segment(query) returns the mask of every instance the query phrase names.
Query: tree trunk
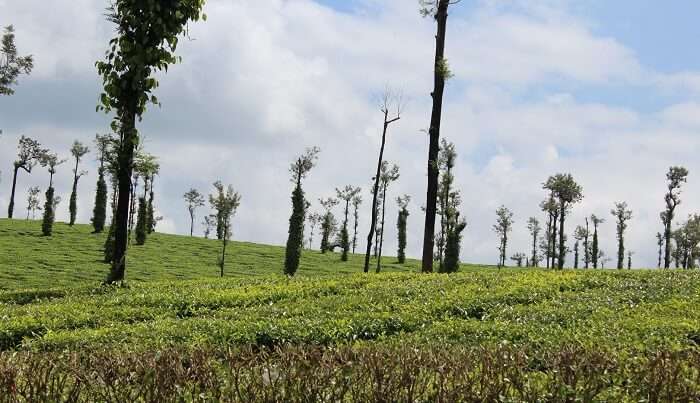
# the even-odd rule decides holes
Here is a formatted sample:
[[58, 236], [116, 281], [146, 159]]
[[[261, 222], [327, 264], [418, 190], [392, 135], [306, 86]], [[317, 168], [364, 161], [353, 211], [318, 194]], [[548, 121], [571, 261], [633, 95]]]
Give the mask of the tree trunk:
[[74, 172], [72, 191], [69, 203], [70, 203], [69, 208], [70, 217], [69, 224], [72, 227], [75, 223], [77, 212], [77, 186], [79, 177], [78, 176], [78, 172], [79, 160], [76, 156], [76, 162]]
[[584, 241], [584, 263], [585, 269], [589, 269], [590, 256], [589, 243], [588, 238], [589, 240], [589, 225], [588, 218], [585, 219], [586, 225], [586, 231]]
[[536, 267], [538, 267], [537, 256], [537, 234], [533, 232], [533, 246], [532, 253], [531, 266]]
[[14, 169], [12, 187], [10, 200], [8, 208], [8, 218], [11, 219], [13, 218], [14, 202], [15, 195], [16, 191], [16, 185], [19, 166], [15, 165]]
[[193, 235], [193, 227], [194, 217], [194, 213], [191, 209], [190, 211], [191, 223], [190, 234], [191, 238]]
[[376, 273], [379, 273], [381, 269], [381, 260], [383, 244], [385, 224], [385, 212], [386, 198], [386, 194], [388, 183], [383, 187], [382, 195], [383, 193], [382, 202], [382, 211], [381, 226], [382, 230], [380, 235], [380, 239], [378, 241], [379, 247], [377, 260]]
[[354, 211], [354, 231], [353, 238], [352, 253], [355, 254], [356, 247], [357, 241], [358, 218], [358, 210], [357, 206], [355, 206]]
[[557, 226], [558, 222], [559, 214], [555, 211], [553, 219], [552, 233], [551, 252], [550, 250], [551, 256], [551, 267], [553, 268], [558, 267], [557, 250], [557, 236], [558, 230]]
[[558, 266], [558, 270], [562, 270], [564, 266], [565, 254], [566, 256], [565, 250], [564, 235], [565, 213], [565, 207], [566, 207], [564, 202], [561, 203], [560, 219], [559, 238], [559, 247]]
[[117, 204], [114, 223], [115, 227], [114, 235], [115, 239], [112, 269], [106, 280], [107, 283], [112, 283], [124, 280], [126, 265], [126, 257], [128, 237], [128, 225], [131, 196], [131, 181], [135, 142], [137, 138], [137, 134], [135, 126], [135, 101], [130, 101], [132, 102], [122, 122], [122, 139], [119, 153], [118, 184], [118, 189]]
[[384, 121], [382, 138], [374, 185], [373, 189], [372, 212], [370, 224], [370, 230], [367, 239], [366, 254], [365, 256], [364, 269], [365, 274], [369, 272], [369, 264], [372, 247], [372, 243], [376, 228], [377, 214], [377, 196], [379, 188], [379, 182], [386, 140], [386, 135], [388, 127], [388, 107], [384, 112]]
[[434, 89], [432, 95], [433, 101], [429, 131], [428, 174], [428, 180], [426, 196], [426, 210], [424, 234], [422, 264], [422, 271], [427, 273], [433, 271], [433, 257], [436, 211], [438, 186], [438, 162], [440, 130], [445, 79], [439, 66], [443, 63], [445, 45], [449, 0], [439, 0], [437, 12], [435, 16], [437, 23], [436, 48], [434, 66]]
[[623, 237], [624, 235], [622, 231], [618, 234], [618, 257], [617, 268], [619, 269], [623, 269], [624, 265], [624, 250], [625, 252], [624, 243], [624, 239]]
[[667, 219], [665, 223], [664, 238], [665, 236], [665, 247], [664, 268], [666, 269], [670, 268], [671, 258], [671, 242], [672, 233], [671, 229], [673, 213], [673, 209], [669, 209]]

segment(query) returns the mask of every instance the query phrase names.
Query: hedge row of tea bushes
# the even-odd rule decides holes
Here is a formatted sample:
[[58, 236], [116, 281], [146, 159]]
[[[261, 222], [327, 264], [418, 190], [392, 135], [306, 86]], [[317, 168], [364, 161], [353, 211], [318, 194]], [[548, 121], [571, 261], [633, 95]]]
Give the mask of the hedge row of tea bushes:
[[365, 341], [388, 343], [397, 342], [472, 345], [506, 341], [514, 345], [552, 348], [569, 343], [587, 346], [604, 346], [614, 349], [649, 350], [659, 348], [684, 349], [700, 342], [700, 275], [689, 271], [569, 271], [521, 270], [511, 269], [470, 271], [452, 275], [393, 274], [333, 276], [289, 279], [279, 276], [202, 282], [131, 283], [128, 288], [82, 288], [8, 292], [0, 292], [0, 350], [26, 350], [57, 351], [128, 345], [143, 349], [166, 348], [173, 346], [205, 347], [227, 345], [272, 347], [283, 344], [337, 345]]
[[127, 346], [119, 351], [102, 350], [73, 353], [0, 353], [0, 402], [173, 402], [177, 401], [210, 402], [573, 402], [610, 401], [621, 402], [700, 401], [700, 354], [696, 350], [643, 352], [632, 356], [622, 356], [603, 347], [589, 349], [568, 345], [552, 350], [503, 344], [484, 347], [415, 347], [373, 344], [363, 346], [330, 348], [286, 345], [270, 349], [237, 348], [219, 349], [169, 349], [152, 352], [133, 352]]

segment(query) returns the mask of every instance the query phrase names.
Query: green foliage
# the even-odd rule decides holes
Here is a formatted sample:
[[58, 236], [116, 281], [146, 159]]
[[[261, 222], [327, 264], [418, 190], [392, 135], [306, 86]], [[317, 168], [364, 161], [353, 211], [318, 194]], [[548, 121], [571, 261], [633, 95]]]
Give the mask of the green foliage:
[[98, 171], [98, 178], [95, 197], [95, 204], [93, 210], [93, 215], [91, 222], [95, 233], [101, 233], [104, 229], [106, 219], [108, 195], [108, 190], [104, 175], [104, 168], [100, 167]]
[[325, 253], [332, 249], [331, 238], [337, 229], [337, 222], [332, 212], [332, 208], [336, 206], [339, 203], [337, 199], [331, 198], [319, 199], [319, 202], [322, 206], [324, 210], [323, 219], [321, 223], [321, 253]]
[[72, 156], [75, 158], [74, 177], [71, 195], [70, 197], [69, 206], [70, 218], [69, 225], [74, 225], [77, 214], [77, 188], [80, 177], [88, 173], [85, 171], [79, 171], [78, 168], [80, 162], [83, 156], [89, 152], [89, 148], [85, 146], [80, 142], [76, 140], [73, 144], [70, 151]]
[[409, 215], [408, 206], [410, 202], [410, 195], [405, 195], [402, 197], [398, 197], [397, 202], [399, 209], [397, 222], [398, 238], [398, 247], [397, 256], [399, 264], [404, 264], [406, 260], [405, 250], [407, 242], [407, 232], [406, 234], [407, 220]]
[[498, 248], [499, 254], [499, 267], [505, 266], [506, 255], [508, 238], [508, 234], [512, 231], [513, 222], [513, 214], [509, 209], [504, 206], [500, 206], [496, 212], [497, 218], [497, 222], [493, 227], [494, 232], [499, 236], [499, 244]]
[[19, 75], [23, 74], [27, 75], [30, 74], [33, 68], [33, 56], [17, 56], [18, 52], [15, 43], [14, 27], [11, 25], [5, 27], [1, 40], [0, 53], [0, 95], [13, 95], [15, 91], [11, 87], [17, 85]]
[[289, 220], [289, 234], [285, 250], [285, 254], [284, 273], [293, 277], [298, 269], [303, 247], [303, 239], [304, 225], [306, 213], [306, 201], [301, 186], [295, 186], [292, 196], [292, 214]]
[[49, 187], [45, 194], [45, 200], [43, 217], [42, 222], [42, 234], [45, 236], [51, 236], [55, 219], [54, 191], [54, 187]]
[[31, 173], [34, 166], [41, 161], [42, 157], [49, 151], [42, 148], [39, 142], [30, 138], [26, 137], [22, 135], [19, 141], [18, 148], [17, 160], [14, 161], [13, 182], [10, 199], [8, 206], [8, 218], [13, 218], [14, 206], [14, 200], [17, 176], [20, 169], [21, 169], [28, 173]]
[[624, 233], [628, 226], [627, 222], [632, 218], [632, 211], [629, 210], [626, 202], [615, 203], [615, 208], [611, 210], [611, 214], [616, 218], [616, 233], [618, 241], [618, 253], [617, 268], [622, 269], [624, 265], [625, 254], [624, 237]]
[[40, 190], [38, 186], [28, 188], [27, 203], [27, 219], [29, 219], [31, 214], [31, 218], [34, 219], [36, 210], [41, 210], [40, 202], [39, 198]]
[[136, 245], [144, 245], [146, 241], [147, 237], [147, 203], [145, 197], [139, 197], [138, 201], [138, 205], [137, 222], [135, 230], [135, 235]]
[[361, 188], [348, 185], [341, 189], [336, 188], [337, 199], [345, 202], [344, 209], [344, 218], [339, 238], [339, 245], [341, 249], [341, 261], [348, 261], [348, 256], [351, 246], [348, 227], [349, 221], [349, 214], [350, 204], [354, 199], [358, 197], [361, 190]]
[[444, 267], [444, 272], [449, 273], [456, 273], [459, 269], [459, 260], [461, 241], [461, 233], [466, 227], [466, 223], [463, 221], [458, 221], [455, 225], [447, 234], [445, 250]]

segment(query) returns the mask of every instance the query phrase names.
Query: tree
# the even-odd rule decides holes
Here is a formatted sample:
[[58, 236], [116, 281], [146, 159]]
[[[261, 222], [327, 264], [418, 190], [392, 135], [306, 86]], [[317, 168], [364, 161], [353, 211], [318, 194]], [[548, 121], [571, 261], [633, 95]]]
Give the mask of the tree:
[[[364, 266], [364, 272], [368, 274], [369, 268], [370, 254], [371, 252], [373, 239], [375, 234], [378, 214], [378, 197], [380, 182], [381, 170], [384, 163], [383, 157], [386, 141], [387, 132], [390, 125], [401, 119], [402, 100], [400, 95], [392, 92], [388, 87], [384, 93], [380, 105], [380, 110], [383, 115], [383, 130], [376, 172], [373, 178], [374, 183], [372, 189], [372, 209], [371, 214], [370, 229], [367, 240], [366, 252]], [[395, 115], [392, 117], [388, 116], [395, 107]]]
[[409, 215], [408, 207], [411, 198], [410, 195], [405, 195], [396, 199], [399, 209], [397, 222], [398, 236], [398, 249], [397, 254], [399, 264], [405, 264], [405, 250], [407, 242], [407, 233], [406, 229], [407, 225], [407, 219]]
[[215, 215], [216, 229], [217, 240], [223, 240], [224, 234], [224, 217], [220, 214], [224, 211], [216, 206], [219, 205], [223, 205], [226, 195], [226, 190], [224, 186], [220, 181], [215, 181], [213, 185], [217, 193], [209, 195], [209, 201], [211, 208], [215, 211]]
[[558, 219], [559, 223], [558, 256], [557, 269], [563, 270], [566, 252], [564, 229], [566, 213], [573, 204], [577, 203], [583, 199], [583, 190], [581, 186], [575, 182], [571, 174], [557, 174], [550, 177], [543, 185], [544, 189], [549, 190], [558, 201]]
[[591, 249], [589, 246], [589, 240], [590, 234], [589, 221], [587, 216], [585, 219], [585, 231], [582, 235], [584, 236], [583, 240], [584, 252], [584, 267], [588, 270], [591, 259]]
[[338, 204], [338, 200], [331, 198], [319, 199], [319, 201], [324, 210], [323, 219], [321, 225], [322, 236], [321, 245], [321, 253], [325, 253], [333, 248], [332, 247], [330, 240], [333, 234], [335, 233], [337, 224], [334, 216], [331, 210]]
[[135, 232], [136, 238], [136, 245], [144, 245], [146, 241], [147, 235], [147, 202], [145, 197], [140, 196], [138, 200], [138, 204], [137, 223]]
[[354, 225], [353, 239], [352, 242], [352, 253], [355, 254], [357, 243], [357, 233], [359, 221], [359, 207], [363, 200], [360, 194], [359, 194], [352, 198]]
[[558, 207], [552, 191], [550, 195], [540, 203], [541, 210], [547, 214], [547, 219], [546, 236], [544, 240], [545, 247], [543, 255], [544, 255], [546, 262], [546, 267], [549, 268], [553, 265], [553, 260], [555, 256], [553, 249], [555, 239], [557, 215]]
[[671, 255], [671, 245], [670, 241], [672, 237], [672, 231], [671, 227], [677, 206], [681, 203], [680, 196], [682, 184], [687, 181], [688, 171], [686, 168], [678, 166], [670, 167], [666, 175], [667, 179], [667, 192], [664, 197], [666, 206], [666, 210], [661, 213], [661, 219], [664, 226], [665, 248], [664, 268], [668, 269], [670, 267]]
[[107, 184], [105, 180], [105, 163], [108, 157], [108, 155], [113, 149], [110, 145], [112, 144], [113, 140], [110, 135], [103, 135], [97, 134], [95, 138], [95, 144], [98, 154], [98, 159], [100, 163], [98, 171], [98, 178], [96, 186], [95, 205], [94, 203], [93, 214], [91, 221], [94, 229], [94, 233], [101, 233], [104, 229], [106, 218], [107, 203], [108, 195]]
[[208, 215], [204, 217], [203, 226], [205, 227], [204, 234], [205, 239], [209, 239], [208, 238], [212, 229], [215, 227], [216, 223], [216, 215]]
[[673, 232], [673, 236], [676, 246], [676, 253], [675, 257], [677, 260], [676, 266], [686, 269], [690, 268], [694, 268], [695, 261], [698, 256], [698, 245], [700, 242], [700, 216], [696, 215], [690, 215], [686, 221], [680, 225], [678, 229]]
[[394, 164], [390, 169], [388, 161], [384, 161], [381, 168], [380, 178], [381, 186], [381, 195], [380, 199], [382, 202], [381, 212], [382, 211], [379, 239], [377, 240], [378, 250], [376, 273], [381, 272], [381, 258], [382, 254], [385, 229], [385, 217], [386, 205], [387, 191], [389, 184], [399, 179], [399, 167]]
[[298, 268], [304, 243], [304, 224], [306, 217], [307, 202], [302, 187], [302, 181], [308, 174], [315, 165], [320, 150], [318, 147], [306, 148], [306, 151], [293, 162], [290, 167], [291, 180], [295, 185], [292, 195], [292, 213], [289, 220], [288, 240], [286, 244], [284, 273], [292, 277], [296, 272]]
[[448, 273], [453, 273], [459, 271], [459, 260], [461, 245], [461, 234], [466, 227], [466, 222], [459, 217], [459, 212], [456, 212], [453, 220], [447, 232], [445, 250], [444, 264], [442, 271]]
[[75, 224], [77, 213], [77, 189], [79, 178], [88, 173], [85, 171], [78, 171], [79, 164], [83, 156], [89, 152], [89, 148], [77, 140], [75, 140], [70, 150], [71, 154], [75, 159], [75, 166], [73, 170], [74, 174], [72, 189], [69, 205], [70, 218], [69, 225], [71, 226]]
[[214, 185], [220, 195], [214, 199], [210, 194], [210, 200], [213, 200], [212, 206], [216, 213], [217, 220], [221, 220], [222, 229], [223, 231], [221, 256], [219, 260], [220, 276], [224, 277], [224, 270], [227, 244], [231, 236], [231, 220], [240, 204], [241, 196], [235, 191], [231, 185], [224, 189], [220, 181], [216, 181]]
[[117, 36], [110, 40], [105, 60], [96, 62], [98, 72], [103, 79], [104, 91], [100, 96], [99, 109], [116, 112], [112, 127], [119, 131], [118, 170], [118, 196], [115, 221], [115, 238], [113, 266], [105, 282], [112, 283], [124, 280], [128, 237], [128, 224], [131, 194], [131, 180], [133, 166], [134, 150], [140, 140], [135, 122], [142, 117], [148, 103], [159, 104], [153, 92], [158, 84], [154, 74], [181, 60], [174, 53], [178, 43], [178, 36], [188, 29], [188, 23], [206, 17], [202, 15], [203, 0], [155, 1], [113, 0], [108, 10], [108, 20], [115, 24]]
[[309, 242], [309, 249], [313, 249], [313, 239], [314, 231], [317, 225], [321, 223], [323, 219], [322, 215], [318, 213], [312, 213], [308, 215], [307, 219], [310, 225], [310, 230], [308, 242]]
[[40, 191], [39, 187], [30, 187], [28, 191], [27, 202], [27, 221], [30, 217], [30, 211], [31, 213], [31, 218], [35, 220], [35, 214], [36, 210], [41, 210], [39, 198]]
[[611, 214], [616, 218], [616, 227], [618, 243], [618, 252], [617, 269], [623, 269], [625, 256], [624, 233], [628, 226], [627, 222], [632, 218], [632, 211], [628, 209], [628, 206], [626, 202], [617, 202], [614, 209], [611, 210]]
[[186, 192], [183, 196], [187, 205], [187, 208], [191, 219], [190, 234], [191, 238], [193, 235], [193, 229], [195, 213], [196, 209], [205, 205], [205, 197], [197, 190], [193, 188]]
[[[134, 198], [139, 178], [143, 178], [143, 195], [139, 197], [139, 204], [137, 218], [137, 245], [143, 245], [147, 239], [147, 235], [151, 233], [154, 227], [153, 206], [153, 193], [152, 186], [155, 175], [159, 172], [159, 165], [155, 156], [141, 151], [138, 151], [134, 163], [134, 178], [132, 192], [132, 199]], [[147, 199], [150, 191], [150, 200]], [[143, 209], [140, 208], [143, 203]], [[133, 205], [132, 210], [136, 207]]]
[[437, 259], [439, 263], [438, 272], [444, 272], [444, 251], [449, 231], [455, 226], [455, 218], [458, 213], [457, 209], [461, 201], [460, 192], [451, 190], [454, 180], [453, 171], [457, 157], [454, 144], [442, 139], [438, 159], [438, 167], [441, 174], [438, 190], [438, 210], [437, 212], [440, 216], [440, 232], [437, 238]]
[[513, 213], [503, 205], [496, 210], [497, 218], [497, 223], [492, 227], [499, 237], [499, 262], [498, 264], [499, 268], [505, 265], [507, 247], [508, 235], [511, 232], [513, 223]]
[[56, 154], [44, 152], [41, 157], [40, 163], [42, 167], [46, 167], [50, 175], [49, 185], [45, 194], [46, 198], [44, 208], [44, 212], [42, 224], [42, 234], [45, 236], [51, 236], [54, 222], [55, 220], [55, 208], [58, 202], [54, 197], [53, 178], [56, 172], [56, 167], [66, 161], [64, 160], [60, 160]]
[[663, 251], [664, 243], [665, 239], [663, 234], [659, 232], [657, 232], [656, 236], [657, 240], [657, 244], [659, 248], [658, 251], [658, 259], [657, 268], [661, 268], [662, 262]]
[[5, 28], [2, 36], [0, 52], [0, 95], [13, 95], [15, 91], [10, 87], [18, 85], [18, 77], [22, 74], [29, 75], [34, 67], [33, 62], [33, 56], [17, 56], [18, 52], [15, 43], [14, 27], [10, 25]]
[[627, 269], [630, 270], [631, 270], [632, 266], [632, 255], [635, 253], [632, 251], [628, 251], [627, 254]]
[[585, 227], [578, 225], [574, 232], [575, 245], [574, 249], [575, 253], [575, 260], [574, 267], [576, 270], [579, 266], [580, 249], [579, 248], [581, 241], [584, 241], [584, 245], [584, 249], [587, 249], [587, 243], [585, 241], [588, 237], [588, 232]]
[[523, 267], [523, 262], [527, 259], [527, 255], [524, 253], [515, 253], [510, 259], [515, 262], [516, 262], [518, 268], [519, 267]]
[[598, 269], [598, 265], [602, 250], [601, 252], [599, 249], [598, 230], [598, 226], [604, 222], [605, 219], [599, 218], [594, 214], [590, 217], [594, 227], [594, 231], [593, 236], [590, 255], [592, 259], [593, 267]]
[[538, 267], [539, 261], [539, 257], [537, 253], [537, 244], [538, 238], [541, 228], [539, 220], [535, 217], [529, 217], [527, 227], [529, 231], [532, 238], [532, 256], [530, 261], [532, 267]]
[[428, 130], [429, 138], [429, 144], [427, 168], [428, 172], [428, 180], [426, 196], [426, 213], [424, 233], [422, 265], [422, 272], [433, 272], [433, 259], [435, 223], [437, 208], [438, 186], [438, 159], [440, 139], [440, 131], [444, 90], [446, 81], [451, 77], [449, 66], [444, 54], [445, 50], [446, 29], [449, 5], [460, 0], [419, 0], [421, 14], [425, 17], [433, 16], [437, 24], [436, 45], [434, 63], [434, 86], [431, 96], [433, 100], [430, 125]]
[[12, 187], [8, 210], [8, 218], [13, 218], [15, 191], [16, 191], [17, 177], [20, 168], [29, 174], [31, 174], [33, 168], [41, 159], [41, 158], [47, 151], [46, 149], [42, 149], [40, 145], [37, 141], [24, 136], [21, 136], [18, 147], [18, 159], [13, 163], [14, 167]]
[[350, 202], [359, 195], [361, 188], [348, 185], [341, 189], [336, 188], [336, 194], [339, 201], [345, 202], [344, 213], [344, 220], [341, 228], [340, 239], [340, 246], [342, 250], [341, 261], [347, 261], [349, 252], [351, 247], [350, 242], [348, 229]]

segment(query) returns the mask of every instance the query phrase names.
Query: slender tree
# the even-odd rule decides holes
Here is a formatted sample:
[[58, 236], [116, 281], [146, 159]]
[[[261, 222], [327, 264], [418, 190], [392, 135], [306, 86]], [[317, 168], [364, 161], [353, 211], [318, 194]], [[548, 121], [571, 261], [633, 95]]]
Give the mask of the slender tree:
[[[147, 235], [151, 233], [153, 228], [152, 205], [153, 198], [152, 185], [154, 176], [159, 172], [159, 165], [156, 157], [140, 150], [135, 158], [134, 175], [132, 194], [132, 199], [135, 199], [139, 178], [143, 180], [143, 194], [138, 198], [139, 204], [136, 224], [137, 232], [137, 245], [143, 245], [147, 239]], [[151, 192], [151, 197], [150, 202], [148, 199], [149, 192]], [[132, 212], [134, 211], [136, 204], [132, 208]], [[143, 210], [141, 207], [143, 202]]]
[[447, 273], [453, 273], [459, 271], [459, 260], [461, 245], [461, 241], [462, 237], [461, 234], [466, 227], [466, 222], [462, 219], [460, 219], [460, 215], [458, 211], [455, 211], [447, 232], [445, 249], [444, 264], [442, 270]]
[[72, 190], [70, 198], [69, 207], [70, 216], [69, 225], [72, 226], [75, 224], [77, 213], [77, 188], [79, 179], [84, 175], [87, 174], [87, 171], [79, 171], [79, 164], [83, 156], [89, 152], [89, 148], [77, 140], [75, 140], [70, 150], [71, 154], [75, 160], [75, 166], [73, 170], [74, 175], [73, 179]]
[[208, 215], [204, 217], [204, 221], [202, 223], [205, 229], [204, 230], [204, 235], [205, 239], [208, 239], [211, 232], [214, 227], [215, 227], [216, 223], [216, 215]]
[[528, 256], [524, 253], [519, 252], [519, 253], [514, 254], [510, 259], [516, 263], [517, 267], [523, 267], [523, 262], [525, 262]]
[[628, 251], [627, 254], [627, 269], [630, 270], [631, 270], [632, 266], [632, 255], [635, 253], [632, 251]]
[[624, 233], [628, 226], [627, 222], [632, 218], [632, 211], [628, 209], [628, 206], [626, 202], [617, 202], [614, 209], [611, 210], [611, 214], [616, 218], [616, 231], [618, 243], [618, 250], [617, 269], [623, 269], [624, 265], [625, 252], [624, 239]]
[[499, 237], [499, 244], [498, 248], [499, 252], [499, 262], [498, 264], [499, 268], [505, 266], [505, 262], [507, 251], [508, 234], [511, 232], [513, 223], [513, 213], [503, 205], [496, 210], [497, 218], [497, 223], [492, 227]]
[[110, 146], [112, 139], [110, 135], [103, 135], [97, 134], [95, 138], [95, 144], [98, 155], [99, 164], [100, 164], [98, 171], [98, 178], [96, 186], [95, 202], [93, 210], [93, 215], [91, 221], [94, 229], [94, 233], [101, 233], [104, 229], [106, 218], [108, 193], [107, 186], [105, 179], [105, 163], [108, 157], [107, 155], [112, 149]]
[[598, 226], [604, 222], [604, 219], [600, 218], [593, 214], [590, 218], [592, 223], [593, 223], [594, 229], [593, 235], [590, 255], [592, 259], [593, 267], [598, 269], [598, 264], [600, 260], [601, 252], [599, 249], [598, 230]]
[[30, 187], [28, 191], [27, 200], [27, 220], [29, 220], [31, 212], [31, 218], [35, 220], [35, 214], [36, 210], [41, 210], [40, 202], [39, 197], [40, 191], [39, 187]]
[[687, 181], [688, 171], [686, 168], [677, 166], [670, 167], [666, 175], [667, 181], [667, 192], [664, 197], [666, 206], [666, 210], [661, 213], [661, 219], [664, 226], [665, 249], [664, 268], [668, 269], [670, 267], [671, 255], [672, 222], [675, 217], [675, 211], [677, 207], [681, 202], [680, 196], [682, 184]]
[[566, 253], [564, 229], [566, 213], [573, 204], [577, 203], [583, 199], [583, 191], [581, 186], [575, 182], [571, 174], [556, 174], [548, 179], [543, 185], [544, 189], [549, 190], [558, 201], [558, 219], [559, 223], [558, 256], [557, 267], [559, 270], [563, 269]]
[[532, 238], [532, 253], [530, 261], [532, 267], [538, 267], [539, 261], [539, 257], [537, 253], [537, 245], [539, 233], [541, 232], [541, 228], [539, 220], [535, 217], [530, 217], [528, 220], [527, 227]]
[[293, 162], [290, 167], [291, 181], [295, 185], [292, 194], [292, 213], [289, 220], [288, 240], [286, 244], [284, 273], [289, 276], [293, 276], [298, 269], [304, 242], [304, 223], [306, 219], [307, 202], [302, 187], [302, 181], [308, 174], [315, 165], [320, 150], [318, 147], [306, 148], [306, 151]]
[[585, 219], [585, 229], [583, 241], [584, 251], [584, 267], [588, 270], [591, 259], [591, 251], [589, 243], [590, 233], [589, 220], [587, 216]]
[[29, 75], [34, 67], [32, 55], [24, 56], [18, 56], [18, 51], [15, 44], [15, 33], [13, 25], [9, 25], [4, 28], [1, 41], [0, 52], [0, 95], [13, 95], [15, 91], [12, 87], [18, 85], [18, 77], [23, 74]]
[[18, 172], [21, 169], [30, 174], [31, 174], [33, 167], [40, 161], [42, 156], [48, 152], [46, 149], [42, 149], [38, 141], [32, 139], [24, 136], [21, 136], [18, 147], [18, 159], [14, 162], [14, 166], [12, 187], [8, 210], [8, 218], [13, 218], [14, 204]]
[[180, 60], [174, 53], [178, 42], [178, 36], [186, 31], [190, 21], [197, 21], [203, 16], [202, 11], [204, 0], [153, 1], [113, 0], [108, 10], [108, 20], [116, 25], [116, 37], [110, 40], [105, 60], [97, 62], [97, 69], [104, 82], [104, 91], [101, 95], [99, 109], [116, 112], [112, 126], [119, 129], [118, 172], [118, 196], [115, 221], [115, 239], [113, 265], [106, 282], [112, 283], [124, 280], [128, 237], [128, 223], [134, 150], [140, 140], [135, 124], [143, 115], [149, 102], [159, 103], [153, 93], [158, 84], [155, 73]]
[[574, 231], [575, 247], [574, 249], [575, 253], [575, 262], [574, 267], [575, 269], [579, 268], [580, 250], [579, 246], [582, 241], [584, 241], [584, 249], [588, 248], [585, 242], [586, 238], [587, 240], [588, 234], [587, 230], [585, 227], [578, 225]]
[[658, 259], [657, 268], [661, 268], [663, 256], [663, 252], [665, 239], [663, 234], [659, 232], [658, 231], [656, 235], [657, 241], [657, 246], [659, 247], [658, 252]]
[[441, 145], [438, 158], [438, 165], [440, 173], [440, 179], [438, 191], [438, 208], [437, 212], [440, 216], [440, 231], [437, 237], [437, 248], [438, 272], [444, 272], [444, 251], [447, 237], [450, 230], [455, 224], [454, 218], [457, 213], [457, 205], [460, 197], [459, 192], [453, 191], [454, 176], [453, 171], [457, 157], [454, 144], [441, 139]]
[[440, 140], [440, 131], [444, 90], [446, 81], [452, 76], [445, 55], [445, 46], [448, 6], [460, 0], [419, 0], [420, 6], [420, 11], [423, 16], [433, 16], [437, 25], [436, 43], [434, 63], [434, 86], [431, 96], [433, 100], [430, 125], [428, 130], [429, 138], [429, 145], [427, 166], [428, 178], [426, 197], [426, 213], [424, 233], [422, 265], [422, 272], [433, 272], [433, 260], [435, 225], [438, 191], [438, 159]]
[[348, 185], [341, 189], [336, 188], [337, 199], [345, 203], [344, 210], [344, 218], [340, 234], [340, 246], [342, 250], [341, 261], [347, 261], [351, 246], [350, 243], [348, 227], [349, 219], [350, 203], [355, 197], [359, 195], [361, 188]]
[[405, 254], [405, 250], [407, 242], [407, 233], [406, 229], [407, 225], [407, 220], [409, 215], [408, 206], [411, 199], [410, 195], [406, 195], [396, 198], [399, 209], [397, 222], [398, 236], [398, 248], [397, 255], [399, 264], [404, 264], [406, 256]]
[[237, 191], [236, 193], [231, 185], [225, 188], [219, 180], [214, 184], [217, 191], [217, 196], [210, 195], [213, 209], [217, 212], [216, 216], [222, 223], [223, 231], [221, 256], [219, 257], [220, 277], [224, 276], [225, 261], [227, 244], [230, 239], [232, 234], [231, 227], [231, 220], [240, 204], [241, 197]]
[[362, 203], [363, 200], [360, 194], [359, 194], [352, 198], [353, 212], [353, 221], [354, 227], [352, 243], [352, 253], [355, 254], [357, 243], [357, 234], [359, 222], [359, 207]]
[[384, 161], [381, 168], [380, 178], [381, 194], [382, 207], [381, 208], [382, 213], [379, 239], [377, 240], [378, 246], [378, 251], [376, 273], [381, 272], [381, 260], [383, 248], [383, 244], [385, 229], [385, 217], [387, 193], [388, 186], [393, 182], [399, 179], [399, 167], [394, 164], [390, 169], [388, 161]]
[[55, 219], [55, 208], [57, 204], [57, 198], [54, 197], [53, 178], [56, 172], [56, 167], [66, 161], [64, 160], [60, 160], [56, 154], [46, 152], [42, 154], [40, 162], [41, 166], [47, 168], [50, 175], [49, 185], [45, 194], [46, 198], [44, 208], [44, 212], [42, 224], [42, 234], [45, 236], [51, 236]]
[[[364, 266], [364, 272], [368, 274], [369, 270], [370, 255], [372, 248], [372, 244], [376, 231], [376, 226], [378, 218], [378, 200], [380, 184], [381, 169], [384, 162], [383, 158], [386, 142], [386, 138], [389, 126], [401, 118], [402, 101], [401, 96], [392, 92], [388, 87], [384, 93], [380, 105], [380, 110], [383, 115], [383, 130], [377, 166], [376, 173], [373, 179], [374, 183], [372, 189], [372, 206], [370, 226], [370, 230], [367, 238], [367, 242]], [[389, 116], [395, 108], [395, 115]]]
[[322, 222], [323, 218], [322, 214], [316, 213], [312, 213], [307, 216], [307, 220], [309, 223], [310, 228], [309, 235], [308, 244], [309, 242], [309, 249], [313, 249], [313, 239], [315, 228]]
[[550, 195], [540, 203], [541, 210], [547, 214], [547, 225], [545, 229], [546, 231], [544, 242], [546, 246], [543, 254], [546, 261], [546, 268], [549, 268], [553, 266], [553, 261], [554, 255], [553, 250], [554, 240], [554, 236], [556, 228], [556, 220], [558, 207], [552, 191]]
[[187, 208], [191, 219], [190, 234], [191, 238], [193, 235], [193, 229], [195, 213], [196, 209], [205, 205], [205, 197], [197, 190], [193, 188], [186, 192], [183, 196], [187, 205]]
[[135, 232], [136, 238], [136, 245], [144, 245], [146, 241], [147, 237], [147, 202], [145, 197], [140, 196], [138, 200], [138, 215], [136, 228]]
[[337, 199], [331, 198], [326, 199], [319, 199], [319, 201], [324, 210], [322, 223], [321, 224], [322, 237], [321, 244], [321, 252], [325, 254], [328, 250], [332, 250], [332, 246], [330, 240], [336, 230], [337, 223], [331, 209], [339, 203]]

